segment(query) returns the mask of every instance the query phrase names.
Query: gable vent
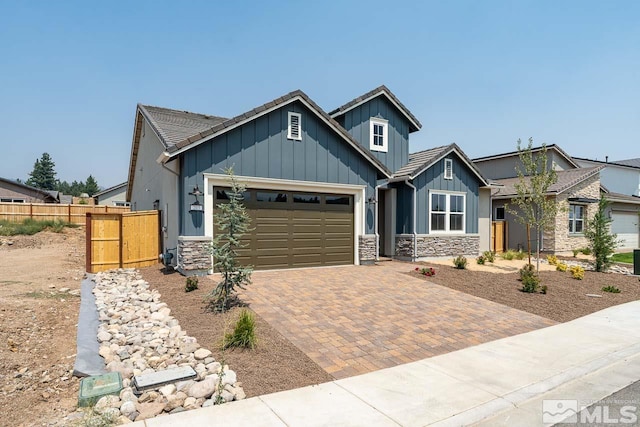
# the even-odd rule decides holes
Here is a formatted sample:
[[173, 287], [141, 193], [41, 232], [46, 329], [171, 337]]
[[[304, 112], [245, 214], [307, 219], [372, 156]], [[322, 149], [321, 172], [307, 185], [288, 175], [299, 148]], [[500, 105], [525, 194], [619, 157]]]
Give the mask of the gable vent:
[[302, 140], [301, 133], [301, 114], [299, 113], [289, 112], [288, 115], [288, 136], [287, 134], [288, 139], [298, 140]]

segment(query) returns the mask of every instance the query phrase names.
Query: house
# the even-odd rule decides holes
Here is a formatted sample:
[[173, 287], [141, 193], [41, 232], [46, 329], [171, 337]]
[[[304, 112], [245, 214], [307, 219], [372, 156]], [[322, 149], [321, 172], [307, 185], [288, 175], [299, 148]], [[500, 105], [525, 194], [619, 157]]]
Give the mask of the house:
[[600, 179], [607, 198], [611, 203], [610, 207], [611, 229], [617, 236], [620, 242], [619, 250], [628, 250], [640, 247], [640, 159], [634, 159], [610, 162], [608, 160], [602, 161], [574, 157], [575, 161], [582, 167], [601, 166]]
[[490, 193], [487, 180], [455, 144], [413, 154], [409, 154], [409, 135], [421, 129], [421, 124], [387, 87], [381, 86], [327, 113], [302, 91], [294, 91], [232, 118], [207, 115], [138, 104], [136, 111], [126, 199], [134, 210], [161, 209], [164, 247], [177, 253], [177, 268], [185, 274], [201, 274], [211, 270], [211, 257], [206, 249], [214, 234], [213, 215], [217, 206], [227, 200], [228, 178], [222, 171], [232, 165], [236, 176], [248, 188], [243, 201], [252, 220], [253, 231], [244, 239], [248, 246], [239, 254], [242, 262], [264, 269], [372, 263], [381, 255], [412, 259], [434, 256], [475, 255], [489, 247]]
[[0, 202], [19, 203], [59, 203], [57, 196], [57, 192], [51, 192], [43, 190], [15, 181], [0, 177]]
[[118, 206], [129, 206], [129, 202], [126, 201], [127, 182], [122, 183], [103, 190], [95, 194], [93, 197], [95, 200], [97, 205]]

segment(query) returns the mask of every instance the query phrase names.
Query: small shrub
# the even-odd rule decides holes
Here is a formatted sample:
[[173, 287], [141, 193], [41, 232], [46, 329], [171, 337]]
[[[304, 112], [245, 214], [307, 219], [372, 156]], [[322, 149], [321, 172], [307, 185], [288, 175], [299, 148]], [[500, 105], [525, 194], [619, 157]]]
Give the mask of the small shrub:
[[491, 263], [494, 263], [495, 261], [495, 252], [489, 251], [485, 251], [482, 255], [485, 259], [487, 261]]
[[577, 258], [578, 253], [582, 252], [581, 251], [581, 249], [573, 249], [572, 251], [574, 259], [576, 256]]
[[523, 280], [524, 277], [530, 275], [535, 274], [535, 266], [532, 264], [526, 264], [526, 265], [522, 267], [519, 271], [520, 280]]
[[527, 253], [526, 253], [521, 250], [520, 250], [515, 253], [515, 259], [519, 260], [523, 260], [527, 255]]
[[187, 277], [186, 282], [185, 288], [185, 292], [191, 292], [197, 289], [198, 289], [198, 278], [196, 277]]
[[[537, 292], [540, 284], [540, 280], [538, 276], [534, 272], [529, 273], [525, 274], [522, 278], [522, 291], [528, 293], [533, 293]], [[546, 294], [546, 288], [545, 291]]]
[[486, 258], [482, 255], [478, 257], [477, 256], [476, 262], [477, 260], [477, 264], [482, 265], [484, 265], [486, 260]]
[[467, 260], [464, 256], [460, 255], [454, 259], [453, 262], [455, 268], [460, 269], [465, 269], [467, 265]]
[[240, 313], [240, 314], [234, 328], [233, 332], [225, 334], [222, 347], [225, 349], [232, 347], [254, 349], [256, 344], [255, 322], [255, 318], [253, 314], [244, 308]]
[[556, 264], [556, 269], [557, 271], [566, 272], [568, 267], [567, 264], [560, 262]]
[[505, 260], [513, 260], [515, 257], [516, 252], [514, 250], [510, 249], [501, 254], [501, 257]]
[[569, 270], [570, 270], [572, 277], [573, 278], [577, 280], [582, 280], [584, 277], [585, 271], [583, 270], [585, 269], [580, 266], [574, 265], [576, 266], [571, 266]]
[[554, 255], [547, 255], [547, 262], [551, 265], [557, 265], [558, 263], [558, 258]]
[[591, 249], [588, 247], [586, 247], [581, 249], [582, 254], [586, 255], [587, 256], [591, 255], [592, 253]]
[[610, 285], [602, 288], [603, 293], [604, 292], [615, 293], [620, 293], [621, 291], [620, 289], [614, 286]]
[[423, 268], [416, 267], [415, 270], [417, 272], [428, 277], [435, 276], [436, 272], [435, 269], [431, 267], [427, 267]]
[[548, 286], [546, 285], [542, 285], [540, 289], [540, 292], [543, 294], [547, 294], [548, 288]]

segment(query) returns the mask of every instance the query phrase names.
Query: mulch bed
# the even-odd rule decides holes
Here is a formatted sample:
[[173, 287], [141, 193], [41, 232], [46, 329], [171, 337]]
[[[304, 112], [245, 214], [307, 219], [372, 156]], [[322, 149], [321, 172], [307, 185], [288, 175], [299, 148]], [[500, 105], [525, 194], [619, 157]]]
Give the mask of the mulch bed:
[[[451, 267], [426, 263], [407, 263], [408, 274], [444, 286], [560, 322], [564, 322], [613, 306], [640, 299], [640, 282], [638, 277], [626, 276], [621, 274], [586, 272], [583, 280], [574, 280], [568, 272], [548, 271], [540, 271], [541, 285], [548, 285], [547, 294], [529, 294], [521, 291], [522, 286], [517, 273], [504, 274], [455, 269]], [[427, 277], [414, 271], [415, 266], [433, 267], [436, 271], [436, 276]], [[622, 290], [619, 294], [603, 292], [602, 287], [612, 285]], [[585, 294], [600, 294], [601, 298], [589, 297]]]
[[[258, 342], [254, 350], [229, 349], [224, 352], [224, 362], [236, 372], [244, 390], [248, 397], [256, 396], [330, 381], [334, 379], [258, 315], [254, 313], [256, 320], [256, 331]], [[186, 281], [185, 277], [176, 272], [165, 274], [163, 270], [157, 266], [140, 269], [142, 275], [152, 289], [157, 289], [161, 294], [161, 301], [167, 303], [173, 316], [180, 322], [181, 327], [189, 335], [195, 337], [202, 346], [212, 351], [219, 362], [223, 357], [219, 346], [225, 330], [231, 331], [240, 310], [237, 306], [225, 314], [208, 312], [203, 298], [212, 289], [213, 281], [204, 279], [200, 280], [200, 288], [187, 294], [184, 289]]]

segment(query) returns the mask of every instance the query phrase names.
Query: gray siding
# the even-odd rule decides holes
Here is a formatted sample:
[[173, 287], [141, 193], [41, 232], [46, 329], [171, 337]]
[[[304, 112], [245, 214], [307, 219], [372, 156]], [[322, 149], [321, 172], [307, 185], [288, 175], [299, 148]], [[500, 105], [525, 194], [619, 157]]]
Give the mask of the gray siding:
[[[489, 179], [499, 179], [512, 178], [518, 176], [517, 170], [524, 170], [523, 166], [517, 153], [509, 156], [485, 161], [479, 161], [474, 163], [485, 177]], [[575, 166], [571, 165], [567, 160], [554, 149], [547, 150], [547, 166], [550, 170], [554, 165], [556, 171], [575, 169]]]
[[388, 121], [388, 153], [372, 151], [375, 156], [392, 171], [395, 171], [408, 162], [409, 150], [409, 123], [404, 116], [399, 113], [396, 108], [383, 97], [379, 96], [349, 111], [338, 118], [338, 122], [363, 146], [369, 150], [370, 144], [370, 130], [369, 119], [372, 117], [382, 118]]
[[478, 179], [460, 159], [454, 153], [446, 157], [453, 159], [453, 179], [449, 180], [444, 179], [444, 159], [443, 159], [415, 178], [413, 183], [417, 188], [417, 234], [428, 234], [428, 211], [429, 207], [428, 200], [428, 190], [436, 190], [462, 192], [466, 193], [466, 205], [465, 209], [466, 233], [478, 233], [479, 195], [479, 184]]
[[[295, 102], [249, 122], [184, 153], [182, 157], [181, 193], [180, 198], [182, 216], [181, 235], [194, 236], [205, 234], [201, 214], [189, 214], [188, 209], [193, 197], [186, 194], [197, 184], [202, 190], [204, 186], [203, 173], [221, 174], [226, 167], [233, 166], [236, 175], [305, 181], [350, 184], [367, 186], [366, 197], [373, 196], [378, 173], [374, 166], [302, 104]], [[287, 140], [287, 123], [289, 111], [301, 113], [302, 141]], [[365, 230], [367, 234], [374, 233], [373, 216], [371, 206], [367, 205]]]

